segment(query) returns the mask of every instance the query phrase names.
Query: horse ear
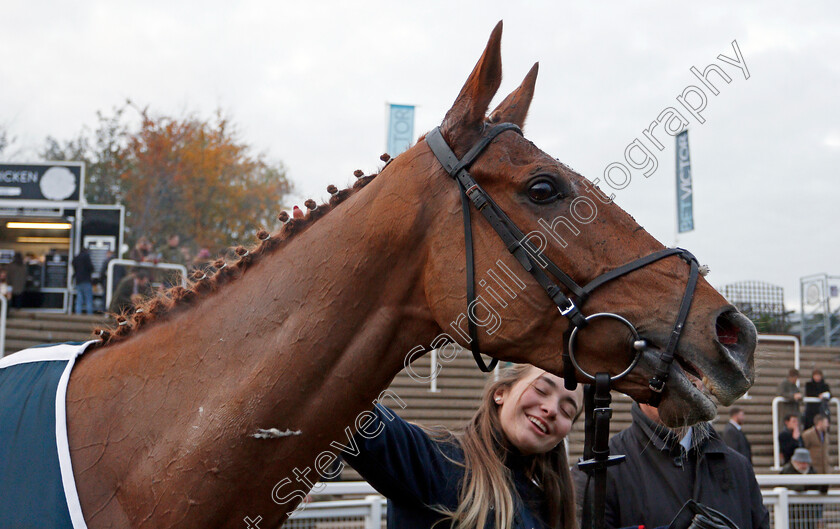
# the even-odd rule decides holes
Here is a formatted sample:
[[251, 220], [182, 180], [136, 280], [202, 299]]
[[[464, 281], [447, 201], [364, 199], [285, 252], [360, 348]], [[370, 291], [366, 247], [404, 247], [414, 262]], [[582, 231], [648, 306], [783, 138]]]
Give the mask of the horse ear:
[[535, 63], [524, 79], [520, 86], [505, 98], [490, 115], [490, 123], [514, 123], [522, 129], [533, 97], [536, 79], [538, 72], [538, 63]]
[[466, 82], [451, 108], [447, 113], [441, 126], [441, 130], [455, 152], [461, 154], [472, 144], [475, 135], [480, 134], [489, 105], [500, 85], [502, 76], [501, 49], [502, 22], [500, 21], [493, 30], [486, 47], [481, 57]]

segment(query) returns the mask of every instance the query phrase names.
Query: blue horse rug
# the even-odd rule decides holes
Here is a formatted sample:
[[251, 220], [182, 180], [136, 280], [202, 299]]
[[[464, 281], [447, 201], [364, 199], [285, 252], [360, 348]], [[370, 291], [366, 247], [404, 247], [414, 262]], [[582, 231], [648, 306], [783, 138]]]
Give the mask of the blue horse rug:
[[44, 346], [27, 349], [0, 359], [0, 528], [16, 528], [86, 529], [78, 496], [71, 464], [67, 433], [66, 410], [66, 392], [70, 374], [76, 359], [92, 342]]

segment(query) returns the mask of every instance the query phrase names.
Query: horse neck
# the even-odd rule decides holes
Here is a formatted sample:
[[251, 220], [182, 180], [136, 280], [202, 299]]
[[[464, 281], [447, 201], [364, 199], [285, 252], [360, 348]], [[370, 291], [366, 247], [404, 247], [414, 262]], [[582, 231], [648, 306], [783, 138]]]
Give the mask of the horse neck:
[[[72, 455], [85, 507], [95, 511], [111, 504], [114, 490], [121, 489], [126, 500], [119, 503], [129, 517], [168, 527], [168, 509], [180, 512], [187, 490], [191, 506], [216, 506], [189, 509], [196, 526], [221, 526], [220, 520], [236, 518], [237, 527], [246, 513], [262, 513], [277, 524], [287, 510], [271, 500], [271, 486], [283, 477], [294, 478], [293, 469], [306, 466], [333, 441], [346, 440], [345, 432], [402, 368], [406, 354], [417, 345], [428, 345], [439, 331], [425, 297], [426, 231], [436, 213], [416, 197], [435, 198], [435, 189], [421, 178], [402, 179], [396, 162], [362, 190], [248, 268], [243, 275], [186, 309], [153, 323], [126, 340], [81, 356], [68, 386], [68, 417]], [[259, 428], [301, 433], [280, 439], [253, 439]], [[131, 466], [135, 457], [143, 458], [143, 466]]]
[[421, 201], [403, 202], [394, 208], [393, 193], [415, 197], [420, 191], [418, 183], [403, 183], [399, 174], [383, 174], [337, 208], [288, 241], [284, 247], [258, 261], [239, 278], [190, 309], [114, 348], [114, 356], [123, 348], [134, 348], [136, 362], [125, 362], [122, 369], [134, 373], [164, 369], [185, 379], [181, 385], [187, 398], [198, 401], [198, 396], [221, 402], [240, 397], [242, 402], [276, 403], [271, 406], [242, 410], [255, 425], [287, 423], [295, 429], [295, 417], [323, 410], [325, 395], [333, 395], [338, 415], [350, 415], [361, 406], [369, 408], [371, 399], [402, 369], [406, 353], [419, 344], [428, 344], [439, 329], [430, 314], [423, 289], [424, 248], [422, 227], [429, 214]]

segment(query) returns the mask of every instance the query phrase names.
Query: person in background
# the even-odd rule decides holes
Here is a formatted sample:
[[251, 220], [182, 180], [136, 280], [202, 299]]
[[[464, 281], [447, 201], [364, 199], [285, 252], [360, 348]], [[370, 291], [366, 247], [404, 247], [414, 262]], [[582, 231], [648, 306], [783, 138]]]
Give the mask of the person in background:
[[130, 274], [123, 278], [114, 291], [109, 308], [110, 312], [116, 314], [133, 311], [139, 298], [152, 296], [154, 292], [151, 284], [149, 271], [142, 268], [133, 268]]
[[[762, 498], [752, 466], [744, 457], [727, 446], [708, 422], [677, 430], [670, 429], [661, 420], [657, 408], [644, 404], [633, 403], [631, 410], [632, 424], [609, 440], [610, 454], [626, 454], [626, 460], [622, 463], [608, 468], [605, 523], [608, 528], [638, 527], [655, 528], [668, 526], [687, 500], [692, 499], [720, 512], [729, 518], [741, 529], [769, 529], [769, 515]], [[581, 514], [585, 493], [592, 497], [594, 483], [588, 483], [586, 474], [576, 468], [573, 473], [579, 510]]]
[[93, 314], [93, 301], [92, 276], [94, 269], [90, 255], [87, 249], [83, 247], [77, 256], [75, 256], [72, 262], [76, 287], [75, 311], [77, 314], [84, 312], [88, 314]]
[[129, 253], [129, 259], [139, 262], [145, 262], [151, 260], [152, 246], [149, 240], [146, 236], [140, 236], [134, 246]]
[[187, 264], [184, 260], [184, 254], [180, 247], [180, 238], [178, 234], [169, 234], [166, 244], [165, 244], [157, 248], [156, 253], [160, 262], [176, 264]]
[[803, 444], [800, 431], [799, 418], [798, 414], [788, 414], [784, 419], [784, 430], [778, 435], [779, 443], [780, 456], [783, 464], [787, 464], [796, 450], [803, 447]]
[[805, 397], [816, 397], [822, 400], [819, 402], [806, 402], [803, 428], [807, 430], [812, 427], [814, 418], [819, 412], [828, 416], [828, 401], [831, 397], [830, 388], [828, 384], [824, 381], [823, 372], [819, 369], [814, 369], [812, 373], [812, 377], [810, 381], [806, 382], [805, 389]]
[[803, 395], [798, 383], [799, 373], [798, 369], [792, 368], [788, 371], [788, 377], [778, 385], [777, 395], [785, 399], [785, 401], [780, 403], [778, 408], [780, 419], [783, 419], [789, 415], [794, 413], [797, 417], [801, 417], [801, 406]]
[[8, 300], [10, 300], [12, 296], [12, 288], [8, 281], [8, 275], [6, 269], [0, 269], [0, 296], [2, 296]]
[[190, 268], [190, 272], [198, 271], [202, 271], [206, 273], [211, 267], [211, 254], [208, 248], [201, 248], [197, 253], [191, 264]]
[[[782, 469], [780, 474], [817, 474], [816, 470], [812, 467], [812, 462], [809, 451], [804, 448], [797, 448], [791, 456], [790, 460]], [[801, 492], [809, 489], [803, 485], [790, 485], [786, 487], [792, 490]], [[819, 489], [819, 486], [814, 486], [813, 490]]]
[[751, 446], [742, 429], [745, 418], [745, 413], [743, 409], [737, 406], [733, 406], [729, 413], [730, 419], [723, 432], [723, 440], [728, 446], [745, 457], [752, 464]]
[[[789, 529], [817, 529], [821, 524], [823, 516], [823, 505], [817, 504], [790, 504], [788, 513]], [[781, 470], [780, 474], [791, 475], [813, 474], [817, 473], [811, 464], [811, 458], [808, 450], [804, 448], [797, 448], [792, 455], [790, 460]], [[799, 485], [791, 484], [786, 486], [790, 491], [803, 492], [807, 490], [816, 490], [823, 491], [824, 487], [817, 485]]]
[[828, 431], [829, 427], [829, 420], [827, 416], [819, 413], [813, 419], [814, 425], [802, 433], [803, 446], [809, 450], [813, 466], [817, 473], [824, 474], [830, 473], [829, 457], [828, 448], [830, 443]]
[[15, 252], [11, 263], [7, 264], [8, 280], [12, 290], [12, 306], [17, 309], [23, 308], [23, 293], [26, 283], [26, 268], [24, 264], [22, 255], [18, 252]]

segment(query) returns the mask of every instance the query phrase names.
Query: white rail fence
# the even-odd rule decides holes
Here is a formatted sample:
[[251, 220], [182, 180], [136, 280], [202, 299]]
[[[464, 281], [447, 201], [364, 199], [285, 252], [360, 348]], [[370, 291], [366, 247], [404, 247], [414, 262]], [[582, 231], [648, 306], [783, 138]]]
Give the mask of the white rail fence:
[[[770, 513], [770, 525], [772, 529], [820, 529], [840, 526], [840, 490], [821, 493], [817, 491], [796, 492], [786, 488], [792, 486], [815, 486], [824, 485], [840, 487], [840, 475], [773, 475], [756, 475], [762, 491], [764, 503]], [[318, 485], [311, 495], [313, 501], [305, 504], [295, 512], [283, 527], [297, 529], [380, 529], [385, 528], [386, 500], [365, 482], [337, 482]], [[359, 496], [359, 498], [336, 501], [317, 501], [326, 496]]]
[[159, 263], [141, 262], [125, 259], [112, 259], [108, 264], [106, 275], [107, 280], [105, 306], [106, 310], [110, 305], [116, 285], [114, 280], [115, 268], [117, 266], [125, 267], [126, 269], [135, 268], [140, 268], [148, 270], [156, 270], [177, 272], [179, 276], [178, 279], [181, 285], [186, 287], [187, 283], [187, 270], [185, 266], [180, 264], [160, 262]]

